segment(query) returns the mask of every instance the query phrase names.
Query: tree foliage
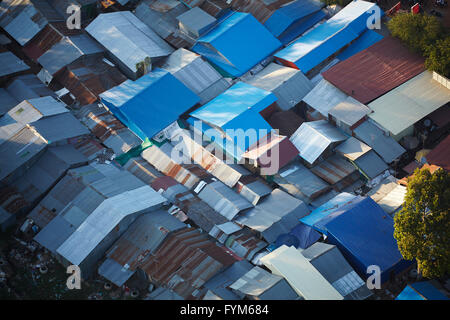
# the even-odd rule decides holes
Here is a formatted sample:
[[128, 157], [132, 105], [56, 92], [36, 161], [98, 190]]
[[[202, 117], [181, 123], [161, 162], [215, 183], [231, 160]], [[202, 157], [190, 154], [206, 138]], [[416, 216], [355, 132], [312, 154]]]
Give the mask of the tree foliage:
[[416, 259], [418, 264], [418, 268], [422, 275], [429, 278], [440, 277], [450, 273], [450, 218], [449, 214], [450, 200], [450, 175], [443, 169], [439, 169], [432, 174], [428, 169], [416, 170], [413, 177], [408, 182], [407, 192], [403, 209], [394, 217], [394, 236], [397, 241], [399, 250], [404, 258], [408, 260]]
[[414, 51], [422, 55], [426, 58], [425, 64], [428, 70], [435, 71], [444, 76], [449, 76], [450, 72], [450, 39], [441, 23], [436, 17], [426, 14], [401, 13], [394, 16], [388, 23], [388, 27], [392, 35], [398, 38]]

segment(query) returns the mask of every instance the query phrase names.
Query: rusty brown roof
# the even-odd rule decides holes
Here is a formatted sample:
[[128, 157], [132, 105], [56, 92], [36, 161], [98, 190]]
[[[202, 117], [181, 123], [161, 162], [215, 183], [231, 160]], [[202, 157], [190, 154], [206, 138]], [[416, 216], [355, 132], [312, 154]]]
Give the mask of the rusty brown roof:
[[425, 158], [426, 158], [428, 164], [433, 165], [439, 166], [445, 169], [445, 170], [450, 171], [450, 135], [448, 135], [445, 139], [438, 144], [434, 149], [427, 154]]
[[321, 74], [325, 79], [344, 92], [364, 104], [368, 103], [407, 81], [425, 70], [423, 58], [412, 52], [402, 44], [399, 40], [392, 37], [386, 37], [372, 46], [337, 64]]

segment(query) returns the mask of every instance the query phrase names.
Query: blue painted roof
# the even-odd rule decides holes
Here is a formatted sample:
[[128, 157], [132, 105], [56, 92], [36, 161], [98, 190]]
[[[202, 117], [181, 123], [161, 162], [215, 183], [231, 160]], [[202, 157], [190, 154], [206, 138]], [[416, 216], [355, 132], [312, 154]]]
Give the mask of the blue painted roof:
[[281, 42], [277, 39], [261, 24], [249, 13], [235, 12], [226, 18], [208, 33], [202, 37], [198, 39], [192, 50], [197, 53], [202, 55], [211, 62], [228, 73], [232, 76], [236, 77], [240, 76], [281, 47]]
[[347, 205], [318, 222], [327, 230], [329, 243], [337, 245], [347, 259], [359, 274], [367, 278], [367, 266], [376, 265], [380, 267], [382, 283], [388, 279], [390, 271], [395, 270], [407, 265], [403, 259], [398, 249], [397, 242], [393, 236], [394, 230], [394, 222], [392, 218], [382, 210], [380, 206], [369, 197], [366, 198], [358, 197], [357, 201]]
[[264, 25], [273, 35], [277, 37], [281, 35], [288, 27], [297, 21], [309, 15], [318, 11], [326, 5], [321, 2], [317, 2], [310, 0], [298, 0], [289, 3], [276, 10], [267, 20]]
[[179, 116], [188, 110], [200, 101], [200, 98], [189, 89], [181, 82], [168, 72], [161, 69], [154, 70], [135, 81], [128, 80], [121, 84], [101, 94], [100, 96], [102, 103], [106, 105], [112, 113], [138, 136], [142, 139], [150, 138], [173, 122], [177, 120]]
[[308, 215], [300, 219], [300, 223], [301, 222], [323, 233], [327, 231], [322, 229], [318, 229], [315, 224], [325, 217], [334, 212], [338, 210], [347, 204], [355, 200], [356, 196], [352, 194], [343, 192], [339, 194], [330, 200], [314, 210]]
[[285, 45], [292, 41], [299, 36], [308, 30], [320, 21], [326, 17], [326, 13], [321, 10], [318, 11], [303, 18], [299, 20], [290, 26], [278, 37], [281, 42]]
[[424, 281], [422, 282], [418, 282], [407, 285], [403, 291], [397, 296], [396, 300], [448, 300], [450, 299], [440, 291], [429, 281]]
[[318, 65], [330, 56], [355, 39], [363, 32], [367, 29], [367, 23], [368, 19], [372, 14], [371, 10], [377, 6], [373, 3], [360, 0], [354, 1], [349, 4], [329, 20], [314, 29], [284, 49], [275, 54], [276, 57], [286, 61], [294, 63], [302, 72], [306, 73]]
[[338, 59], [342, 61], [369, 47], [384, 38], [382, 35], [372, 30], [367, 30], [357, 39], [348, 47], [341, 53], [337, 56]]

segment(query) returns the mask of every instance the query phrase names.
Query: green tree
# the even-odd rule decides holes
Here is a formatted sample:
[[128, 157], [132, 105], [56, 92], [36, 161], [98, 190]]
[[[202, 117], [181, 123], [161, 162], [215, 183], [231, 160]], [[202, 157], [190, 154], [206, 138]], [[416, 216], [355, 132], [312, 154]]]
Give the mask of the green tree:
[[427, 69], [434, 71], [444, 76], [449, 77], [450, 75], [450, 36], [445, 37], [447, 38], [441, 39], [436, 41], [434, 45], [430, 45], [426, 50], [425, 54], [427, 58], [426, 57], [425, 65]]
[[394, 236], [397, 241], [399, 250], [404, 258], [408, 260], [416, 259], [418, 266], [418, 270], [423, 276], [428, 278], [441, 277], [450, 273], [450, 219], [449, 215], [450, 199], [450, 176], [444, 169], [439, 169], [432, 174], [428, 169], [416, 169], [413, 178], [409, 179], [407, 191], [403, 208], [394, 218]]
[[398, 38], [404, 42], [409, 47], [413, 50], [421, 54], [424, 54], [428, 47], [432, 45], [444, 36], [444, 29], [439, 20], [435, 17], [427, 14], [422, 14], [402, 13], [394, 16], [388, 23], [388, 28], [393, 36]]

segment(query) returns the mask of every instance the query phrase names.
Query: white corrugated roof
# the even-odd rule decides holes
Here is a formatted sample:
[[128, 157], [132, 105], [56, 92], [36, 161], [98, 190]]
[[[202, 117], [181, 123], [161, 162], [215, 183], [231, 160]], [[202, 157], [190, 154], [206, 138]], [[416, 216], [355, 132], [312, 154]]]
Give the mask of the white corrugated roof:
[[435, 80], [431, 71], [425, 71], [411, 79], [394, 89], [372, 102], [368, 105], [374, 112], [368, 116], [394, 135], [397, 135], [446, 103], [450, 100], [450, 90]]
[[283, 276], [297, 293], [305, 298], [305, 300], [343, 300], [343, 297], [314, 267], [295, 247], [289, 247], [283, 244], [282, 246], [273, 251], [269, 254], [261, 258], [260, 261], [275, 274], [278, 275]]

